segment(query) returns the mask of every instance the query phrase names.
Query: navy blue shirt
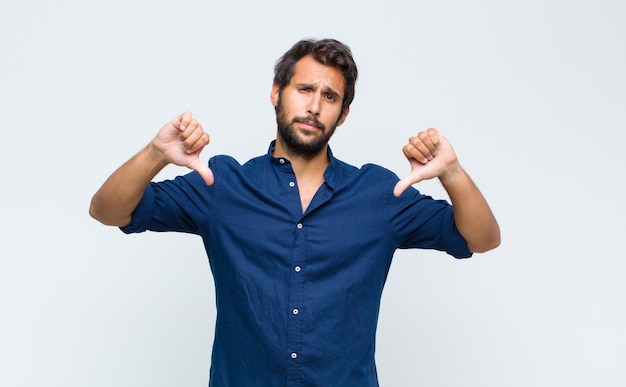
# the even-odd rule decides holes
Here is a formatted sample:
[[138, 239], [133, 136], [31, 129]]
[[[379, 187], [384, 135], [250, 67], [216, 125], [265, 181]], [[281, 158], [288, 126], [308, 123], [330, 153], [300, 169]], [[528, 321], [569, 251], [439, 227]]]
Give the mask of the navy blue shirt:
[[324, 182], [303, 214], [295, 175], [288, 159], [274, 157], [269, 153], [241, 165], [229, 156], [214, 156], [209, 163], [215, 178], [213, 186], [207, 186], [195, 171], [171, 180], [150, 184], [124, 232], [175, 231], [197, 234], [203, 238], [215, 284], [217, 315], [209, 386], [378, 386], [374, 355], [376, 330], [381, 296], [394, 251], [399, 248], [421, 248], [442, 250], [457, 258], [472, 256], [454, 223], [452, 208], [446, 201], [434, 200], [411, 187], [397, 199], [392, 192], [399, 177], [382, 167], [368, 164], [359, 169], [334, 158], [329, 150], [330, 163], [324, 174]]

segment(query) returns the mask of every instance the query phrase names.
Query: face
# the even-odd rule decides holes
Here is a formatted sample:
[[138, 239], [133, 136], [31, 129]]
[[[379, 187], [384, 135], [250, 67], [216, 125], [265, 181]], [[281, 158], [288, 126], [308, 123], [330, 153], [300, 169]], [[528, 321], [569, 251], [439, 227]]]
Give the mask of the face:
[[336, 128], [343, 123], [347, 115], [348, 109], [341, 115], [341, 108], [344, 90], [344, 77], [339, 69], [321, 64], [310, 56], [306, 56], [296, 64], [294, 73], [288, 85], [281, 92], [275, 84], [272, 89], [271, 99], [276, 108], [279, 141], [286, 151], [294, 155], [311, 158], [323, 151]]

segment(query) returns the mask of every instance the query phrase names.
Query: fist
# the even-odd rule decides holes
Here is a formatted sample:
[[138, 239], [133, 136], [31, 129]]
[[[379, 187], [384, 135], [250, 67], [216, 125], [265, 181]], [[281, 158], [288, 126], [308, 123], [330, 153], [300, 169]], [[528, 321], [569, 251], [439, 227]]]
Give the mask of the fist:
[[408, 187], [423, 180], [431, 179], [435, 177], [440, 177], [457, 164], [457, 160], [456, 155], [449, 141], [434, 128], [429, 128], [428, 130], [419, 132], [417, 136], [410, 137], [407, 144], [402, 149], [403, 153], [409, 162], [411, 169], [409, 175], [399, 181], [395, 187], [393, 192], [396, 197], [400, 196]]
[[192, 116], [191, 112], [186, 112], [174, 118], [169, 122], [163, 126], [153, 141], [153, 145], [163, 156], [166, 161], [181, 166], [185, 166], [198, 172], [209, 186], [213, 183], [213, 174], [206, 164], [202, 163], [199, 158], [200, 153], [210, 140], [208, 133], [204, 131], [202, 125], [196, 120]]

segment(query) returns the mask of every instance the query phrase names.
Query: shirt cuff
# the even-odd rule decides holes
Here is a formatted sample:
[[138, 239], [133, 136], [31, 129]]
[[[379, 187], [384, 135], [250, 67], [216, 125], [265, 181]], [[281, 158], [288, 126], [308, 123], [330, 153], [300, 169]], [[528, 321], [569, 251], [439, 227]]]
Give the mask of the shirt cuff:
[[147, 230], [152, 214], [154, 211], [154, 190], [151, 182], [146, 188], [142, 197], [136, 208], [133, 211], [131, 217], [131, 222], [128, 226], [119, 227], [121, 231], [127, 234], [143, 232]]

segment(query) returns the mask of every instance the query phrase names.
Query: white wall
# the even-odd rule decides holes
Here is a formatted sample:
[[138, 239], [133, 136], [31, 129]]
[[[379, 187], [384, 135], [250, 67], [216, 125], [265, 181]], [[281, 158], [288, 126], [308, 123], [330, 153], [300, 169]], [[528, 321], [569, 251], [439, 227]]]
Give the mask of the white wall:
[[[1, 1], [0, 6], [0, 123], [2, 127], [0, 213], [0, 386], [204, 386], [207, 381], [214, 320], [213, 284], [200, 239], [189, 235], [147, 234], [128, 236], [88, 218], [89, 198], [111, 172], [146, 144], [165, 121], [185, 110], [192, 110], [213, 138], [202, 158], [225, 152], [242, 161], [264, 152], [276, 129], [269, 96], [274, 60], [302, 37], [333, 37], [350, 44], [361, 70], [351, 116], [331, 141], [335, 155], [356, 165], [376, 161], [403, 176], [409, 170], [400, 150], [409, 136], [434, 125], [450, 138], [463, 164], [490, 201], [502, 227], [502, 247], [467, 261], [456, 261], [439, 252], [405, 251], [397, 253], [383, 298], [377, 346], [378, 373], [382, 386], [622, 386], [626, 384], [626, 302], [624, 232], [626, 97], [626, 4], [622, 1], [446, 1], [434, 2], [294, 1], [166, 2], [133, 1]], [[435, 196], [445, 195], [437, 182], [425, 182], [417, 188]], [[162, 178], [185, 171], [168, 167]]]

